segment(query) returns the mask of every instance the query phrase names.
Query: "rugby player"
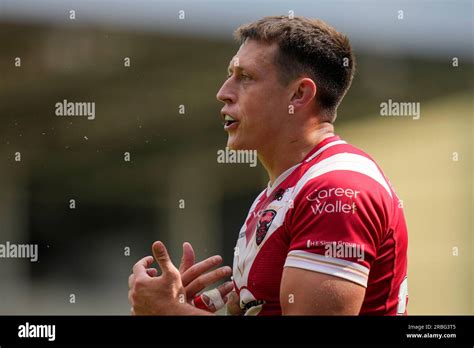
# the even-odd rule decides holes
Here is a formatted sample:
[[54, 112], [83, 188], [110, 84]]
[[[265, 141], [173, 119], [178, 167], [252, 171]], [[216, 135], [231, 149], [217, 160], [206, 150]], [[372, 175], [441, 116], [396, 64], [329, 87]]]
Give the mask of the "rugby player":
[[266, 17], [253, 23], [241, 26], [235, 31], [240, 47], [228, 66], [228, 76], [216, 96], [224, 105], [221, 114], [228, 137], [228, 147], [232, 149], [255, 149], [269, 177], [269, 184], [256, 198], [237, 237], [232, 274], [233, 283], [225, 283], [210, 294], [197, 295], [203, 288], [229, 275], [231, 269], [223, 268], [205, 273], [221, 261], [219, 257], [195, 264], [191, 245], [184, 245], [182, 266], [178, 270], [172, 263], [162, 242], [155, 242], [152, 250], [163, 274], [158, 277], [156, 269], [150, 268], [153, 257], [146, 257], [136, 264], [129, 279], [129, 296], [133, 314], [168, 314], [189, 315], [210, 314], [227, 301], [227, 313], [238, 315], [387, 315], [407, 314], [407, 232], [402, 205], [383, 172], [370, 156], [335, 135], [334, 126], [338, 106], [352, 83], [355, 65], [351, 46], [347, 37], [322, 21], [298, 17]]

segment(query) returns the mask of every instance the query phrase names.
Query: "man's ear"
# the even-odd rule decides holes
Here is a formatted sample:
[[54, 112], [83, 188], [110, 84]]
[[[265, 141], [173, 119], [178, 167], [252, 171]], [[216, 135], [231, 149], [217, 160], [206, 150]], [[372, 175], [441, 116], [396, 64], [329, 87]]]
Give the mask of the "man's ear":
[[289, 109], [296, 111], [306, 108], [310, 103], [313, 103], [317, 92], [317, 87], [313, 80], [309, 78], [305, 77], [306, 78], [300, 78], [293, 82], [292, 87], [292, 95], [290, 101]]

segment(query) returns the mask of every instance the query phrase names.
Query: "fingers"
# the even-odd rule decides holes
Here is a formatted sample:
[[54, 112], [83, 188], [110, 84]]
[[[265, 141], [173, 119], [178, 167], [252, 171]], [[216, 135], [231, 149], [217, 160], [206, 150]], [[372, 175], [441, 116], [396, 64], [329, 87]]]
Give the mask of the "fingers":
[[239, 296], [235, 291], [231, 291], [231, 292], [227, 297], [228, 301], [227, 302], [227, 314], [230, 315], [243, 315], [244, 311], [240, 308], [240, 300]]
[[225, 266], [210, 272], [202, 275], [193, 280], [189, 285], [185, 287], [186, 293], [187, 298], [194, 298], [194, 296], [205, 288], [217, 282], [222, 279], [230, 276], [232, 273], [231, 267]]
[[181, 261], [179, 268], [179, 272], [182, 274], [186, 271], [192, 266], [194, 265], [195, 261], [195, 254], [193, 248], [191, 244], [187, 242], [186, 242], [184, 243], [183, 244], [183, 253]]
[[153, 257], [151, 256], [147, 256], [138, 261], [133, 267], [133, 273], [135, 277], [142, 276], [147, 276], [147, 274], [146, 270], [153, 262]]
[[158, 270], [155, 268], [148, 268], [147, 270], [146, 268], [146, 273], [151, 277], [156, 277], [158, 274]]
[[176, 271], [177, 271], [175, 267], [171, 261], [166, 248], [165, 246], [162, 242], [158, 241], [152, 244], [154, 245], [152, 246], [154, 257], [158, 264], [161, 270], [163, 275], [174, 273]]
[[229, 282], [226, 282], [217, 287], [218, 290], [224, 302], [225, 303], [226, 303], [228, 299], [227, 295], [234, 289], [234, 285], [232, 281], [227, 281]]
[[198, 296], [194, 297], [192, 303], [195, 307], [212, 312], [215, 312], [224, 306], [227, 301], [226, 295], [233, 290], [234, 285], [232, 281], [223, 284], [218, 287], [208, 291], [204, 292]]
[[[146, 268], [146, 273], [151, 277], [155, 277], [159, 274], [158, 273], [157, 269], [153, 268], [148, 268], [147, 270]], [[132, 273], [129, 277], [128, 281], [128, 285], [129, 289], [131, 289], [135, 280], [135, 275]]]
[[222, 257], [217, 255], [208, 258], [194, 265], [182, 274], [182, 278], [183, 286], [187, 287], [186, 286], [193, 281], [198, 277], [209, 270], [218, 265], [222, 263]]

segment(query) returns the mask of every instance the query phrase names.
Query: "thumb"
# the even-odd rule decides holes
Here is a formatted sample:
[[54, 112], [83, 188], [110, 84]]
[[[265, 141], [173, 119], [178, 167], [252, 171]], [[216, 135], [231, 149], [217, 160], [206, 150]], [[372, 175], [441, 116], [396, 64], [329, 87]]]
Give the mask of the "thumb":
[[171, 261], [166, 248], [164, 244], [162, 242], [158, 241], [154, 242], [152, 248], [154, 257], [158, 264], [163, 274], [172, 273], [176, 271], [175, 267]]

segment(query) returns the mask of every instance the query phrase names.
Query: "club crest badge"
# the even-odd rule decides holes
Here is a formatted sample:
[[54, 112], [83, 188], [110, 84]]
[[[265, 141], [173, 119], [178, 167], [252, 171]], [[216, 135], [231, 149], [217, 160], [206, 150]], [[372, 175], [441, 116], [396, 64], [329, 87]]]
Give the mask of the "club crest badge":
[[256, 240], [257, 246], [261, 244], [265, 237], [275, 216], [276, 216], [276, 211], [272, 209], [269, 209], [264, 211], [261, 216], [258, 223], [256, 233]]

